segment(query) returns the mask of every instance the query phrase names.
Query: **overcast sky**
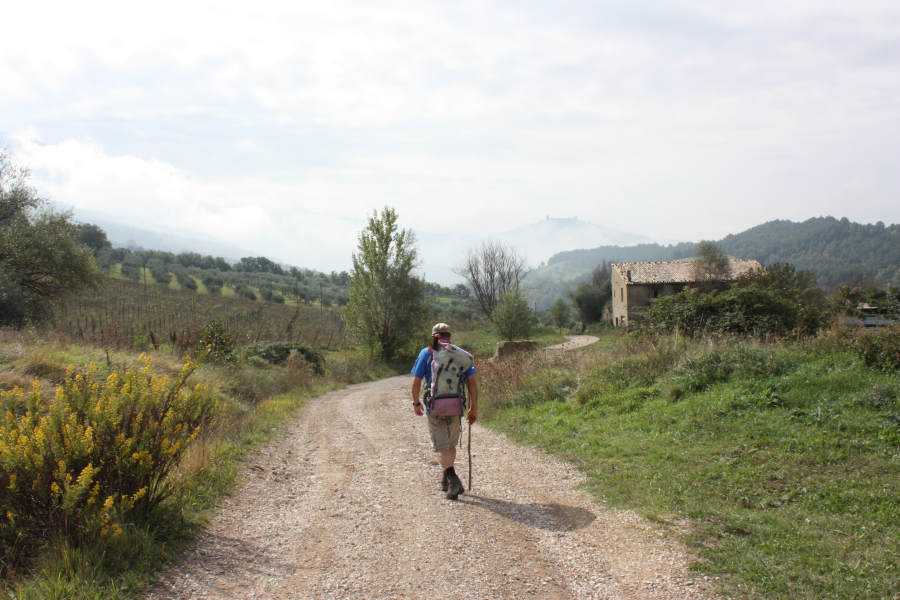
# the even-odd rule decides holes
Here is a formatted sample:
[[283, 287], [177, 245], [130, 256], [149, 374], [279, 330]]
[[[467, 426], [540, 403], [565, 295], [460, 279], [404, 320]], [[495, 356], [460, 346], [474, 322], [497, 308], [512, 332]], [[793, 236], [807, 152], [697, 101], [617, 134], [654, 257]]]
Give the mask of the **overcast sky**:
[[404, 225], [418, 230], [491, 234], [551, 216], [579, 218], [662, 241], [717, 239], [772, 219], [802, 220], [826, 214], [864, 222], [900, 222], [900, 4], [895, 0], [762, 0], [726, 3], [717, 0], [454, 2], [198, 2], [17, 2], [5, 4], [0, 32], [0, 139], [19, 164], [31, 167], [38, 191], [61, 205], [103, 213], [139, 227], [197, 231], [294, 264], [326, 270], [348, 268], [355, 235], [375, 208], [395, 206]]

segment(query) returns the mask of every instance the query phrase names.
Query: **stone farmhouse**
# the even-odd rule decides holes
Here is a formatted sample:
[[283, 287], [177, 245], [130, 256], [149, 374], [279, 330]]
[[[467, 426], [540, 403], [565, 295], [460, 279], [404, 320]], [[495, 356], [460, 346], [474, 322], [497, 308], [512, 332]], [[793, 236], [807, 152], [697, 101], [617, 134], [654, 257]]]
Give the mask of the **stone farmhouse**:
[[[632, 321], [640, 319], [641, 314], [650, 304], [653, 299], [676, 294], [687, 287], [698, 285], [694, 271], [694, 263], [690, 261], [656, 261], [652, 262], [618, 263], [611, 264], [612, 308], [610, 316], [615, 327], [627, 327]], [[764, 268], [756, 259], [740, 259], [730, 258], [730, 277], [716, 281], [729, 282], [752, 270]]]

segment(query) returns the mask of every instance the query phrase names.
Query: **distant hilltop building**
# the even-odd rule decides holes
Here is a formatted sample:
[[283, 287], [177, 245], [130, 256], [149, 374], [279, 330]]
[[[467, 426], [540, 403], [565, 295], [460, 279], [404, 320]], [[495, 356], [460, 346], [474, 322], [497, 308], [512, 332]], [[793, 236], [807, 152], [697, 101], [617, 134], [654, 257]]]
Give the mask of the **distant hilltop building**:
[[[612, 310], [610, 315], [615, 327], [625, 327], [634, 320], [639, 319], [641, 314], [650, 304], [653, 299], [676, 294], [687, 287], [699, 284], [695, 275], [695, 265], [693, 261], [654, 261], [651, 262], [617, 263], [611, 264]], [[754, 259], [742, 259], [730, 258], [730, 272], [728, 277], [715, 279], [703, 279], [704, 284], [711, 281], [728, 282], [734, 281], [742, 275], [753, 270], [763, 269], [762, 263]]]

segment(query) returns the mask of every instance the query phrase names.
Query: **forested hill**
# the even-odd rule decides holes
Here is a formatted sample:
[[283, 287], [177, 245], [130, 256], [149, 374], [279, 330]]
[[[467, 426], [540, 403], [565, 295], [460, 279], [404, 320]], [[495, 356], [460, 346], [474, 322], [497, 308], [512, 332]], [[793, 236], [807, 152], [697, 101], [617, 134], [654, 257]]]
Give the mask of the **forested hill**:
[[[900, 286], [900, 225], [886, 226], [882, 223], [866, 225], [832, 217], [817, 217], [800, 223], [783, 220], [772, 221], [726, 237], [716, 243], [728, 254], [736, 257], [758, 259], [762, 264], [788, 263], [816, 274], [821, 287], [829, 291], [842, 283], [859, 283], [881, 287]], [[579, 281], [589, 279], [591, 270], [602, 262], [622, 262], [681, 259], [695, 255], [696, 243], [683, 243], [675, 245], [643, 244], [635, 246], [607, 246], [558, 253], [549, 259], [547, 265], [529, 273], [525, 281], [530, 295], [539, 307], [561, 296]]]
[[817, 274], [820, 287], [832, 288], [842, 283], [865, 283], [880, 286], [900, 286], [900, 225], [886, 226], [880, 222], [871, 226], [851, 222], [845, 218], [839, 220], [832, 217], [820, 217], [797, 223], [789, 221], [771, 221], [738, 234], [728, 236], [719, 242], [720, 247], [730, 255], [757, 259], [764, 264], [786, 262]]

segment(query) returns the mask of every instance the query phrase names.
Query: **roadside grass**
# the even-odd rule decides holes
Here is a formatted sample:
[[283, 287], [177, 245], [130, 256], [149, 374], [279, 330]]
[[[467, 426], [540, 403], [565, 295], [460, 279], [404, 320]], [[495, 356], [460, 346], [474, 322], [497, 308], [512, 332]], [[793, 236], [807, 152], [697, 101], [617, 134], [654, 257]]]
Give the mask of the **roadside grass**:
[[[206, 431], [190, 446], [171, 479], [173, 493], [155, 511], [125, 525], [122, 537], [102, 544], [84, 540], [66, 540], [49, 533], [35, 560], [0, 581], [0, 597], [21, 600], [82, 598], [121, 599], [140, 597], [161, 570], [191, 544], [218, 502], [240, 485], [240, 465], [247, 455], [277, 435], [309, 398], [366, 378], [397, 374], [358, 351], [328, 352], [325, 376], [315, 376], [306, 361], [289, 359], [285, 367], [257, 361], [227, 365], [205, 364], [194, 376], [213, 387], [221, 397], [223, 413], [216, 428]], [[33, 378], [25, 373], [29, 366], [41, 365], [40, 369], [55, 378], [60, 366], [72, 364], [79, 370], [93, 361], [103, 375], [122, 364], [132, 364], [137, 357], [128, 353], [110, 353], [111, 366], [107, 364], [105, 350], [55, 341], [36, 340], [10, 332], [0, 332], [0, 386], [20, 381], [30, 385]], [[168, 354], [152, 354], [155, 372], [177, 372], [181, 363]], [[52, 389], [56, 382], [43, 379], [41, 385]]]
[[612, 505], [634, 509], [663, 524], [691, 523], [685, 539], [700, 558], [694, 568], [719, 577], [727, 593], [749, 598], [893, 598], [900, 594], [900, 380], [897, 373], [870, 369], [851, 351], [825, 344], [766, 346], [746, 343], [712, 346], [663, 343], [635, 352], [633, 340], [604, 341], [611, 349], [622, 343], [633, 347], [619, 358], [601, 347], [592, 349], [566, 365], [552, 364], [515, 374], [488, 370], [483, 379], [483, 420], [519, 441], [533, 444], [576, 463], [588, 476], [589, 490]]

